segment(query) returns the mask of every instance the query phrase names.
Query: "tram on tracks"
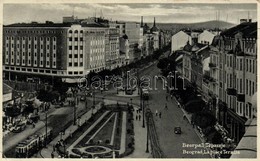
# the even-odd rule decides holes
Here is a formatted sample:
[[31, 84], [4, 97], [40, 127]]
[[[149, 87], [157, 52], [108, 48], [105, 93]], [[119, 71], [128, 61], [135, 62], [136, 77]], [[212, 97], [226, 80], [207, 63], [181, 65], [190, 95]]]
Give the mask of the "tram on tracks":
[[37, 152], [43, 147], [44, 147], [45, 143], [47, 144], [48, 143], [52, 140], [52, 128], [47, 128], [47, 138], [46, 135], [46, 129], [44, 128], [39, 131], [38, 131], [34, 134], [30, 136], [24, 140], [17, 144], [16, 148], [15, 149], [16, 158], [28, 158], [30, 157]]

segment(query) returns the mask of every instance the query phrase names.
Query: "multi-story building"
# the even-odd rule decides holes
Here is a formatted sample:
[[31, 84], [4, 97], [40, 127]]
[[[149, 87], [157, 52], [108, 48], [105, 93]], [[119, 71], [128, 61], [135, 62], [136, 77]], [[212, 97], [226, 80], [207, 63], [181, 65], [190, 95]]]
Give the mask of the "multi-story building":
[[216, 76], [216, 82], [212, 82], [211, 88], [212, 92], [216, 97], [219, 103], [217, 103], [217, 117], [221, 125], [223, 125], [230, 133], [230, 134], [235, 140], [238, 143], [245, 131], [245, 123], [253, 118], [254, 109], [251, 104], [251, 99], [257, 89], [257, 84], [256, 86], [257, 78], [257, 23], [248, 22], [244, 22], [221, 33], [216, 39], [215, 47], [212, 48], [211, 57], [210, 69], [211, 77]]
[[198, 36], [198, 42], [202, 44], [212, 45], [211, 44], [212, 42], [215, 36], [216, 36], [214, 32], [211, 32], [207, 30], [205, 30], [200, 34]]
[[106, 47], [105, 52], [106, 50], [105, 61], [106, 61], [105, 64], [106, 68], [112, 70], [118, 67], [120, 63], [119, 60], [119, 30], [117, 29], [109, 28], [107, 32], [106, 39]]
[[24, 74], [31, 77], [36, 74], [39, 78], [41, 75], [55, 77], [62, 77], [64, 78], [69, 77], [82, 76], [87, 74], [91, 71], [100, 71], [105, 68], [105, 37], [107, 28], [103, 27], [94, 27], [92, 24], [90, 28], [87, 24], [60, 24], [49, 22], [43, 24], [37, 23], [23, 24], [15, 24], [4, 26], [3, 33], [3, 71], [6, 78], [12, 79], [21, 78]]
[[171, 52], [175, 52], [174, 51], [182, 49], [187, 43], [188, 41], [190, 45], [191, 43], [192, 45], [192, 39], [190, 35], [183, 31], [179, 31], [179, 32], [173, 35], [171, 41]]

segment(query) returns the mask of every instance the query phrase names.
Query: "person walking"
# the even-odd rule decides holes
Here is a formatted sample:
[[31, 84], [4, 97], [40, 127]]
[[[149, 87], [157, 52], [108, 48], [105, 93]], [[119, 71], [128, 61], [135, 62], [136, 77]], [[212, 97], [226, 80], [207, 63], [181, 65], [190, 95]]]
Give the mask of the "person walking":
[[141, 115], [139, 115], [139, 122], [141, 119]]
[[168, 101], [168, 95], [166, 95], [166, 101]]
[[165, 103], [165, 109], [168, 110], [167, 103]]
[[138, 120], [138, 115], [136, 113], [136, 120]]
[[54, 158], [54, 153], [52, 151], [51, 156], [51, 158]]
[[160, 111], [159, 113], [159, 118], [161, 118], [161, 114], [162, 115]]
[[173, 94], [171, 94], [171, 101], [173, 98]]
[[180, 108], [180, 103], [179, 102], [177, 103], [179, 108]]
[[158, 116], [158, 112], [157, 109], [155, 113], [156, 117]]

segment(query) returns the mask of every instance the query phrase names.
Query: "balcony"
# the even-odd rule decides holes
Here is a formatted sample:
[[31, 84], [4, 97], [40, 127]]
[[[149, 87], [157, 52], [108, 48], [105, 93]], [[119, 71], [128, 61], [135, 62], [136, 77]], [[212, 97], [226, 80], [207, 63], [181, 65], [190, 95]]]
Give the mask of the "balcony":
[[209, 63], [209, 67], [212, 68], [216, 68], [216, 64], [214, 63]]
[[236, 89], [232, 88], [227, 88], [227, 90], [226, 90], [228, 95], [236, 96], [237, 92]]
[[245, 102], [245, 94], [237, 94], [236, 97], [237, 97], [237, 101], [241, 102]]

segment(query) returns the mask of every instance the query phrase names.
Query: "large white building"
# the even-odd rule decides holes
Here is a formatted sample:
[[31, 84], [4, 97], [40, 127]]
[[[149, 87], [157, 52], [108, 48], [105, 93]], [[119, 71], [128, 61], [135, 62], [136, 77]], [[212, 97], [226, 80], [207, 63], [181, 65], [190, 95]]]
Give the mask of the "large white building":
[[191, 43], [192, 45], [192, 37], [190, 35], [183, 31], [180, 31], [172, 36], [171, 45], [171, 52], [173, 52], [182, 48], [187, 44], [188, 41], [190, 45]]
[[216, 36], [215, 33], [211, 32], [207, 31], [209, 30], [205, 30], [200, 34], [198, 36], [198, 43], [211, 45], [212, 42], [215, 36]]

